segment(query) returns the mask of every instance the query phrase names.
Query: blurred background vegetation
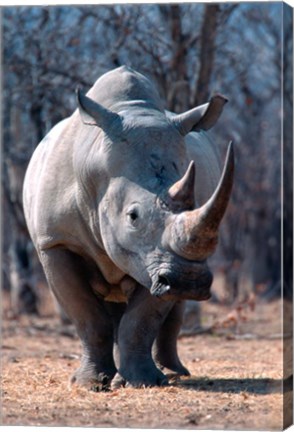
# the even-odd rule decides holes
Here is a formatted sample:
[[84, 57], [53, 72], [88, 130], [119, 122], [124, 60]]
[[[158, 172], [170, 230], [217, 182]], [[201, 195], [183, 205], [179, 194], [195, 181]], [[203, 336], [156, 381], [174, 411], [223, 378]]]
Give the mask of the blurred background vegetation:
[[[26, 229], [22, 208], [22, 182], [29, 159], [38, 143], [54, 124], [70, 114], [76, 108], [75, 89], [80, 84], [87, 90], [102, 73], [125, 64], [152, 78], [165, 101], [167, 109], [180, 112], [206, 102], [215, 91], [227, 95], [229, 102], [219, 123], [211, 133], [223, 152], [231, 138], [235, 141], [237, 167], [233, 196], [222, 227], [221, 239], [217, 253], [212, 260], [213, 271], [223, 280], [224, 291], [221, 299], [215, 291], [214, 301], [233, 302], [252, 293], [267, 299], [279, 297], [281, 288], [281, 208], [282, 194], [287, 194], [281, 181], [282, 106], [281, 79], [282, 70], [285, 78], [283, 99], [285, 110], [292, 106], [291, 69], [292, 32], [282, 3], [244, 3], [209, 4], [205, 3], [93, 6], [7, 7], [2, 10], [3, 42], [3, 97], [2, 101], [3, 141], [2, 195], [3, 221], [3, 288], [11, 293], [12, 305], [16, 312], [37, 312], [44, 282], [42, 272]], [[291, 159], [291, 136], [284, 130], [286, 162]], [[291, 248], [292, 224], [284, 232], [284, 243]], [[285, 283], [285, 294], [290, 296], [292, 275], [289, 269]], [[292, 181], [291, 164], [284, 164], [286, 181]], [[288, 264], [292, 269], [292, 257], [287, 254]], [[287, 211], [292, 221], [292, 208], [288, 206]], [[282, 36], [282, 15], [286, 18]], [[282, 52], [285, 60], [282, 67]]]

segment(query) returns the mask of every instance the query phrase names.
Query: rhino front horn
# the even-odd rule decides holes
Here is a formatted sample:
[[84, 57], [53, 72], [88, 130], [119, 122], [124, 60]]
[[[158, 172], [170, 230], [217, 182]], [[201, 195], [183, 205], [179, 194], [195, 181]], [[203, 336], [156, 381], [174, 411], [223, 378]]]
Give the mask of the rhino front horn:
[[171, 226], [169, 234], [169, 243], [172, 250], [179, 255], [190, 260], [204, 260], [214, 252], [217, 243], [218, 229], [227, 207], [231, 193], [234, 175], [234, 156], [233, 145], [231, 141], [228, 147], [225, 164], [221, 178], [215, 191], [211, 197], [204, 205], [197, 209], [183, 212], [176, 216]]

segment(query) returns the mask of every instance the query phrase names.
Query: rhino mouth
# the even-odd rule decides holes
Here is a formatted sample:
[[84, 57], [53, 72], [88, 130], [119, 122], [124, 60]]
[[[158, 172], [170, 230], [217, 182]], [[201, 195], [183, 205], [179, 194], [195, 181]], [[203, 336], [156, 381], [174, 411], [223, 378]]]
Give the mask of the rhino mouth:
[[171, 272], [159, 272], [153, 281], [150, 291], [152, 295], [165, 300], [194, 300], [201, 301], [208, 300], [211, 296], [210, 290], [213, 279], [212, 273], [208, 270], [195, 277], [187, 279], [184, 275], [179, 274], [175, 274]]

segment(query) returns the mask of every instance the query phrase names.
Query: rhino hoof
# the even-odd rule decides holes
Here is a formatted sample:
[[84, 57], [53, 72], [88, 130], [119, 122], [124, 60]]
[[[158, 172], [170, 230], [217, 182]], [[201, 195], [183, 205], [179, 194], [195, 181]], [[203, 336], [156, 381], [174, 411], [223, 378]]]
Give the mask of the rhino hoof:
[[125, 374], [126, 378], [125, 378], [118, 372], [112, 381], [111, 385], [111, 389], [115, 389], [121, 387], [127, 387], [140, 388], [158, 386], [164, 386], [168, 385], [168, 379], [162, 372], [156, 369], [147, 374], [135, 373], [130, 374], [128, 373]]
[[110, 386], [112, 390], [127, 386], [126, 385], [126, 380], [118, 373], [116, 373], [116, 374], [111, 382], [111, 386]]
[[129, 382], [126, 383], [126, 387], [141, 388], [145, 388], [159, 386], [168, 386], [169, 384], [168, 378], [165, 375], [164, 378], [158, 377], [155, 381], [151, 380], [141, 380]]
[[84, 374], [78, 369], [72, 377], [71, 380], [71, 384], [83, 387], [91, 391], [98, 392], [105, 391], [109, 391], [110, 389], [110, 385], [112, 377], [107, 374], [102, 372], [98, 374], [93, 376], [89, 376], [88, 374]]

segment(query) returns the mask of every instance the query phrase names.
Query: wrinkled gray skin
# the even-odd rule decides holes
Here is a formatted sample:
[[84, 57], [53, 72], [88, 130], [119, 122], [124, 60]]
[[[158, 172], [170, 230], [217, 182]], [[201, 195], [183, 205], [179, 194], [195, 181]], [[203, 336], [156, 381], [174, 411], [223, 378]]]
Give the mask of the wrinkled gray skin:
[[[177, 357], [176, 341], [181, 323], [184, 299], [204, 300], [208, 298], [212, 277], [205, 260], [215, 250], [217, 230], [203, 230], [213, 243], [195, 248], [187, 238], [187, 226], [197, 224], [191, 221], [184, 226], [182, 218], [194, 208], [205, 203], [214, 191], [221, 174], [218, 155], [212, 143], [201, 129], [208, 129], [215, 123], [226, 100], [220, 96], [212, 103], [180, 116], [165, 113], [156, 90], [146, 78], [125, 66], [103, 75], [86, 95], [78, 94], [79, 107], [72, 116], [55, 126], [38, 146], [29, 165], [24, 184], [24, 205], [27, 224], [50, 286], [57, 300], [75, 325], [83, 346], [83, 359], [71, 381], [95, 389], [103, 388], [111, 383], [113, 387], [126, 383], [135, 386], [163, 385], [167, 380], [161, 369], [165, 367], [180, 374], [190, 374]], [[187, 170], [192, 159], [196, 165], [196, 180], [193, 165]], [[193, 128], [199, 132], [187, 135]], [[195, 200], [192, 186], [195, 181]]]

